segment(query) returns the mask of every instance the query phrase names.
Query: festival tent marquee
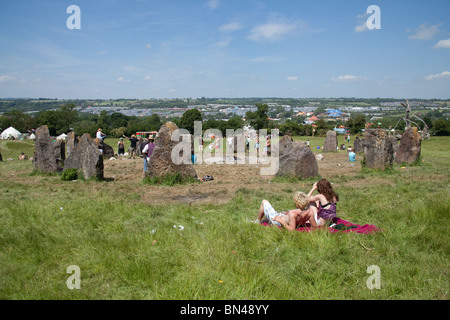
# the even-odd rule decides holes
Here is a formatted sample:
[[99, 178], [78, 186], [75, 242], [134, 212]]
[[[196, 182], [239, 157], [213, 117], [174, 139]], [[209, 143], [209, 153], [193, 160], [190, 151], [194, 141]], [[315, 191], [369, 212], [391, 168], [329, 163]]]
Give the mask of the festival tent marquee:
[[21, 135], [21, 133], [16, 129], [12, 127], [9, 127], [1, 133], [1, 139], [7, 139], [13, 137], [16, 139], [19, 139]]
[[64, 134], [62, 134], [55, 139], [57, 140], [61, 140], [66, 141], [67, 137], [67, 135], [63, 133]]

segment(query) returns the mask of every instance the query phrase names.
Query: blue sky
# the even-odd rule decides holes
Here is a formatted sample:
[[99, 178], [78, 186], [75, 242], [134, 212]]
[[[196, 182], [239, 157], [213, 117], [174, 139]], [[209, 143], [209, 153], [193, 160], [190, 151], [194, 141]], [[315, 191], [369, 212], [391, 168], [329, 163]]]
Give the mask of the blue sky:
[[[398, 0], [380, 1], [348, 0], [344, 1], [228, 0], [70, 0], [30, 1], [1, 1], [0, 9], [0, 97], [43, 97], [64, 99], [171, 98], [231, 97], [279, 97], [302, 98], [314, 97], [413, 98], [450, 98], [450, 0], [415, 1]], [[366, 12], [370, 5], [379, 6], [381, 29], [368, 30], [365, 23], [371, 15]], [[72, 15], [66, 11], [71, 4], [80, 7], [80, 29], [69, 29], [66, 22]]]

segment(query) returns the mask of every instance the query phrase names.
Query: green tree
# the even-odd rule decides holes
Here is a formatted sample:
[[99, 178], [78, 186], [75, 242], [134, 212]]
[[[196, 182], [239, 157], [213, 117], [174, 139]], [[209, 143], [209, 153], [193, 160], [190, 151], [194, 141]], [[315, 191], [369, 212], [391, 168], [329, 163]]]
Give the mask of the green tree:
[[0, 128], [4, 130], [5, 129], [12, 126], [20, 132], [25, 133], [29, 130], [35, 128], [37, 123], [36, 119], [29, 115], [17, 110], [13, 110], [5, 113], [0, 117]]
[[450, 120], [447, 120], [443, 118], [436, 119], [433, 125], [433, 133], [438, 136], [449, 136], [450, 134]]
[[47, 125], [49, 130], [50, 135], [54, 136], [69, 132], [78, 119], [78, 114], [76, 110], [74, 110], [75, 106], [74, 104], [61, 105], [57, 110], [51, 110], [40, 112], [37, 116], [37, 120], [38, 126]]
[[121, 113], [117, 112], [111, 114], [111, 127], [112, 129], [116, 129], [122, 127], [127, 127], [128, 123], [129, 117]]
[[256, 103], [257, 110], [253, 112], [249, 110], [246, 114], [246, 119], [253, 128], [257, 130], [264, 129], [268, 128], [269, 123], [268, 114], [268, 105], [266, 104]]
[[242, 118], [238, 116], [233, 116], [235, 117], [230, 118], [227, 123], [227, 129], [234, 129], [234, 130], [238, 129], [242, 129], [243, 127], [244, 122]]
[[363, 115], [358, 115], [354, 117], [353, 117], [347, 121], [346, 125], [350, 130], [351, 133], [354, 134], [361, 132], [361, 130], [365, 128], [366, 120], [365, 116]]
[[192, 135], [194, 132], [194, 122], [197, 121], [203, 121], [201, 113], [198, 109], [190, 109], [190, 110], [185, 111], [180, 120], [180, 128], [181, 128], [188, 130]]

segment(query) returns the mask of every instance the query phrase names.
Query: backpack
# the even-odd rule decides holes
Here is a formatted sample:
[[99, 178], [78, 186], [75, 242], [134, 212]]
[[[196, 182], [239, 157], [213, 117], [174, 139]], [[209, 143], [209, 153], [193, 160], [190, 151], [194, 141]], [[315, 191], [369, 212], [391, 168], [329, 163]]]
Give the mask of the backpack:
[[203, 181], [210, 181], [215, 179], [213, 177], [209, 175], [205, 175], [202, 180]]
[[145, 141], [141, 143], [140, 148], [141, 154], [143, 154], [143, 151], [145, 147], [148, 143], [149, 142]]

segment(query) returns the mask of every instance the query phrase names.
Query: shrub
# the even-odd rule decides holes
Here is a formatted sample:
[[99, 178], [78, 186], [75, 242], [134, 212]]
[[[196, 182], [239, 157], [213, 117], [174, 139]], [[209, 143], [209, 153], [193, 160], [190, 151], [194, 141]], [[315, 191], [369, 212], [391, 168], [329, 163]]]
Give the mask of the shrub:
[[61, 176], [61, 180], [66, 181], [70, 181], [79, 179], [78, 178], [78, 171], [75, 169], [68, 169], [63, 171]]

